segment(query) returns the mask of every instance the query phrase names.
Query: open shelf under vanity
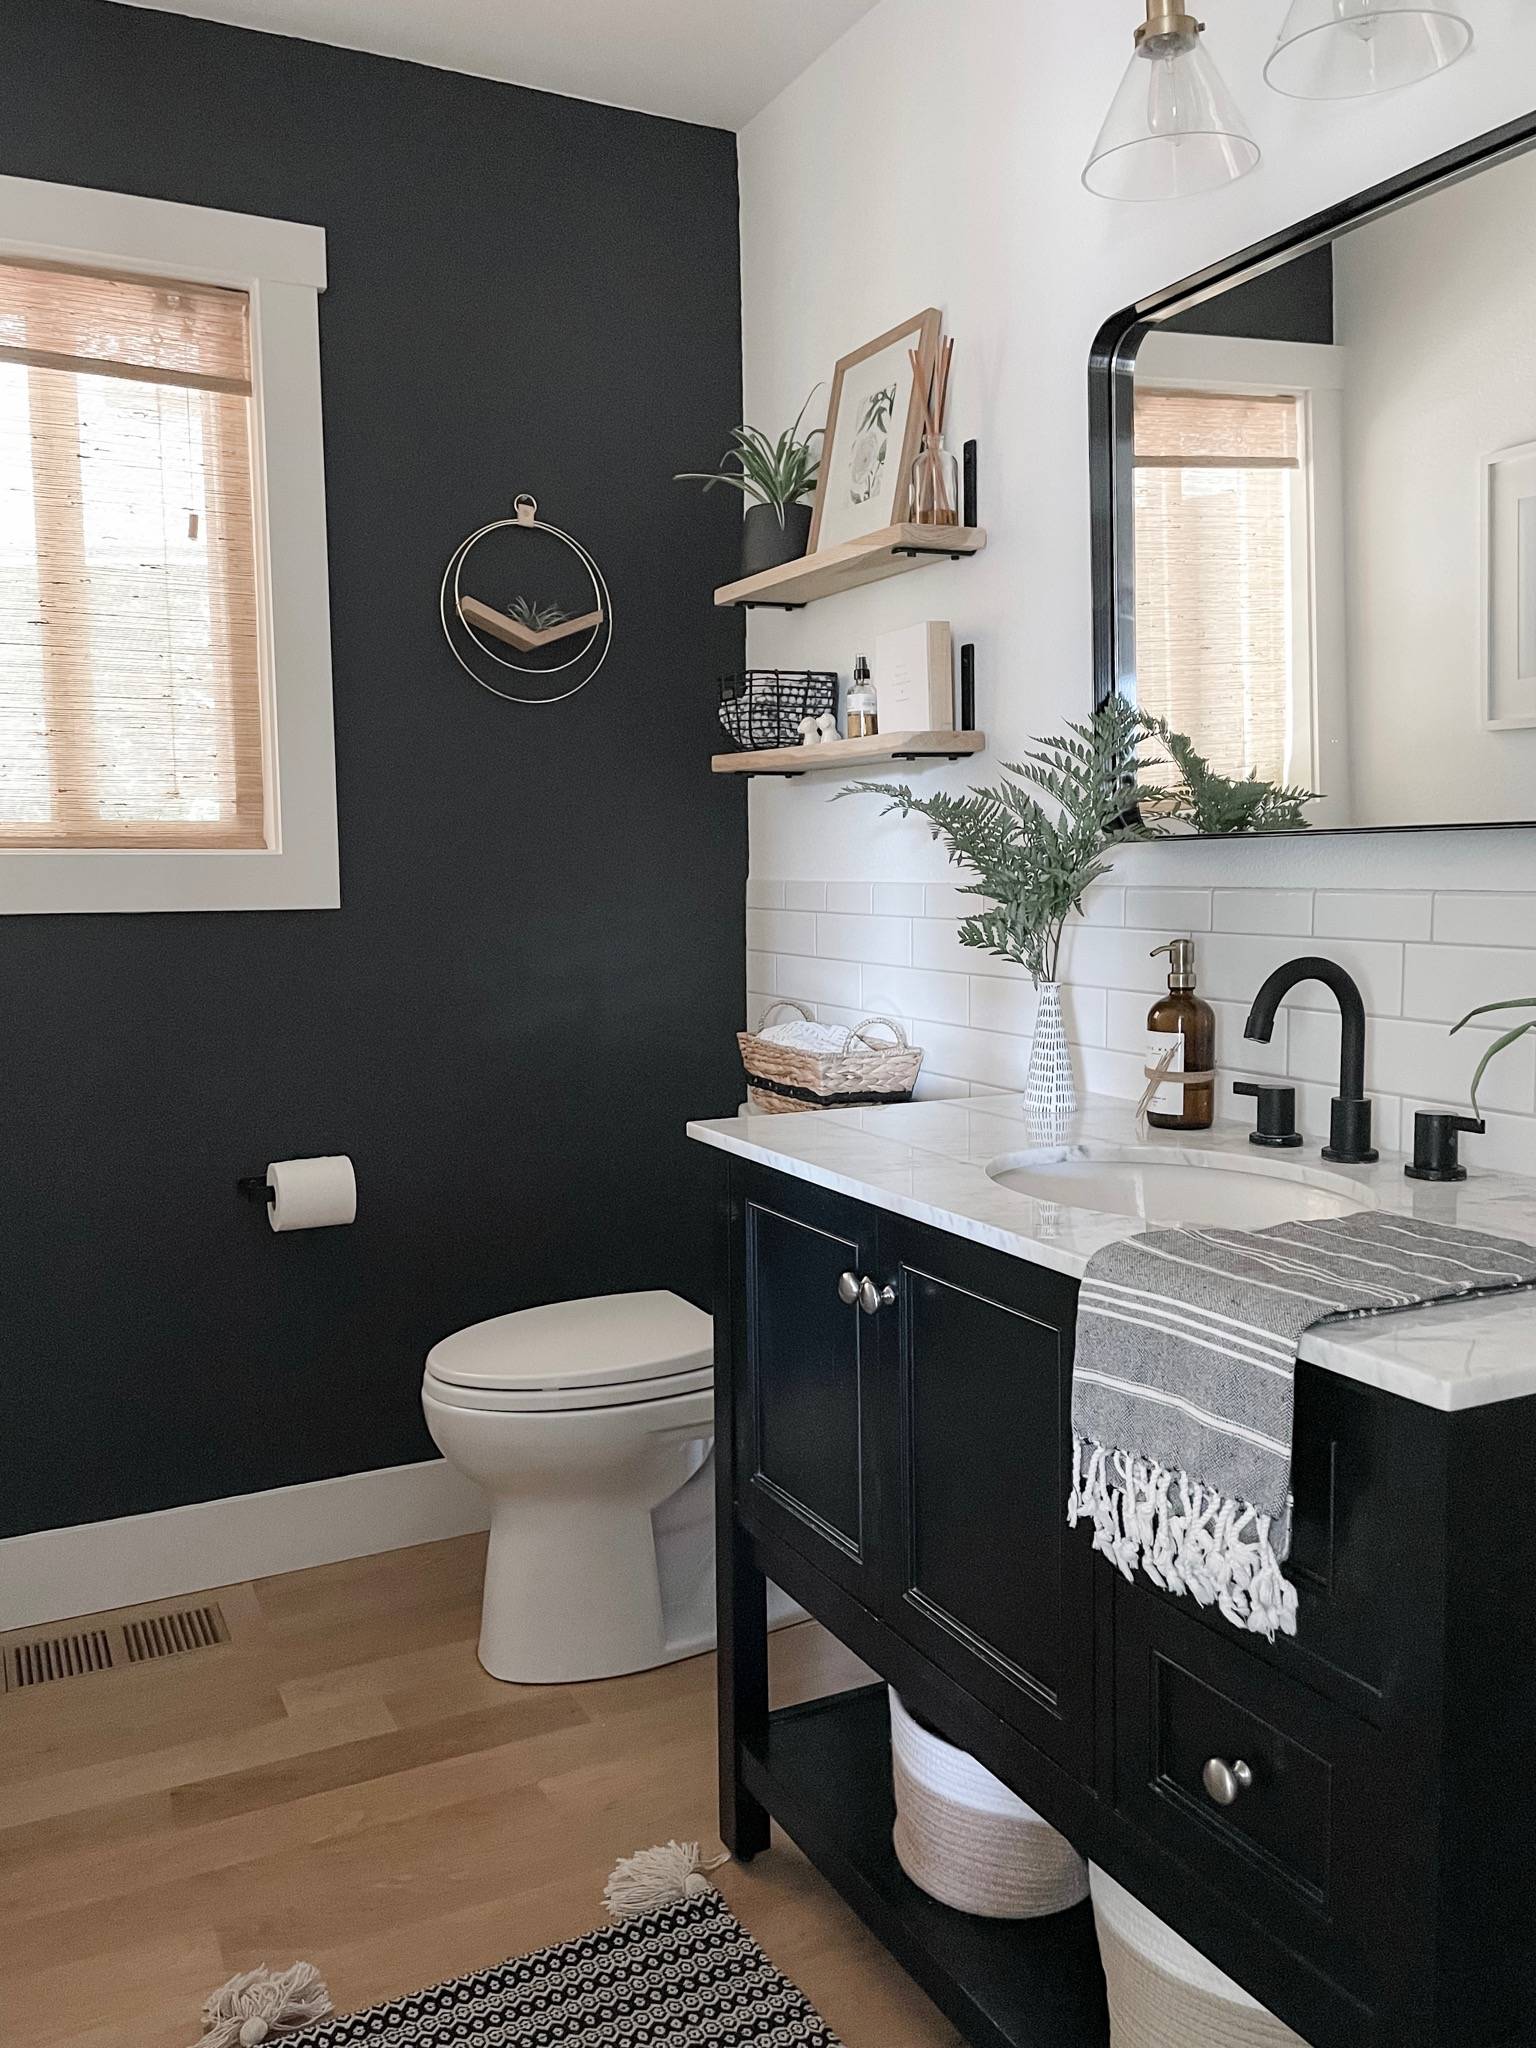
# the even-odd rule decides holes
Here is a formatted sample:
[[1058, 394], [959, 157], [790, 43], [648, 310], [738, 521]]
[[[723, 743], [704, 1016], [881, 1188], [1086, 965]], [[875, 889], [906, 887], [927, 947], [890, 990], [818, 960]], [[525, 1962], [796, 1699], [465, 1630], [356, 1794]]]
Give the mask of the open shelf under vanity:
[[1108, 2032], [1104, 1985], [1091, 1909], [1087, 1902], [1066, 1912], [1023, 1921], [980, 1918], [943, 1906], [913, 1885], [897, 1863], [890, 1839], [895, 1815], [891, 1773], [889, 1710], [885, 1688], [879, 1685], [779, 1710], [769, 1717], [766, 1747], [743, 1756], [745, 1785], [970, 2041], [991, 2048], [1107, 2048]]

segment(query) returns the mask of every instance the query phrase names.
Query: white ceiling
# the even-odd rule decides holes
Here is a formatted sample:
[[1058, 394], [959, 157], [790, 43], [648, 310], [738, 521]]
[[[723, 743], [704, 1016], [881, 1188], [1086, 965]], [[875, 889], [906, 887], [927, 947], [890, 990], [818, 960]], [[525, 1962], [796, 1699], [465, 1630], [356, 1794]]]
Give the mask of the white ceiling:
[[874, 5], [878, 0], [126, 0], [126, 4], [145, 6], [386, 55], [573, 96], [729, 128], [740, 128]]

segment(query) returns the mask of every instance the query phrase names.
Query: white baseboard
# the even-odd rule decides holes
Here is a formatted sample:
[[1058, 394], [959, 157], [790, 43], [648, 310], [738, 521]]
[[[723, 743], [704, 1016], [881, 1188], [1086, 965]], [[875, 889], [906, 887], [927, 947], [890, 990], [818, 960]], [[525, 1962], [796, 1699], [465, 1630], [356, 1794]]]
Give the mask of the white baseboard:
[[135, 1516], [0, 1539], [0, 1632], [175, 1597], [226, 1585], [465, 1534], [488, 1526], [485, 1496], [443, 1461], [436, 1459]]

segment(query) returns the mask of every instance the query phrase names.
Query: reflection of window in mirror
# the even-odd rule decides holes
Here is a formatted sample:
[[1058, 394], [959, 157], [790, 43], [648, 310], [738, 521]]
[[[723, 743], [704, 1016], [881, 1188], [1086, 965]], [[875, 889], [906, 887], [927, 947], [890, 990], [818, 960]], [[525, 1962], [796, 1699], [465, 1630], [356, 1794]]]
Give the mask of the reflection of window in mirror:
[[1323, 789], [1337, 806], [1344, 765], [1341, 632], [1336, 535], [1339, 424], [1337, 351], [1327, 347], [1166, 332], [1147, 337], [1137, 363], [1135, 416], [1136, 671], [1138, 701], [1190, 737], [1221, 772]]

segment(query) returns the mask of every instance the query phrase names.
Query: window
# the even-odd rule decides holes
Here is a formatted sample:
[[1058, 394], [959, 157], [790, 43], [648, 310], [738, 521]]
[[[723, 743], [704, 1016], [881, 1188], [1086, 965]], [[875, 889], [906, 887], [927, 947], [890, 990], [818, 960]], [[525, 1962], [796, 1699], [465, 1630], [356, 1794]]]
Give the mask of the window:
[[1273, 781], [1309, 780], [1312, 774], [1308, 500], [1304, 476], [1306, 412], [1302, 396], [1216, 390], [1138, 388], [1135, 403], [1136, 691], [1142, 706], [1191, 735], [1219, 772], [1239, 777], [1251, 770]]
[[267, 836], [251, 465], [251, 383], [247, 293], [34, 266], [0, 265], [0, 841], [9, 846], [265, 847]]
[[0, 178], [0, 911], [333, 907], [338, 902], [317, 315], [324, 270], [320, 230], [154, 201]]

